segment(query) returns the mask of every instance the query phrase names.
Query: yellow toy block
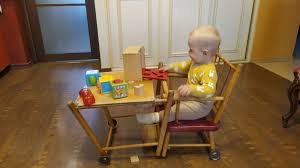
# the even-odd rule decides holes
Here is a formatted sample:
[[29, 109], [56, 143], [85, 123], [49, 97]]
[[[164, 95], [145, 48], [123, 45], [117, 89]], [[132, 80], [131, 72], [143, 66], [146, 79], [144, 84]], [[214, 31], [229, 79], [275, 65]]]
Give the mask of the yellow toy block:
[[102, 94], [103, 93], [110, 93], [112, 91], [111, 84], [111, 83], [113, 79], [112, 75], [104, 75], [100, 77], [99, 80], [99, 88]]

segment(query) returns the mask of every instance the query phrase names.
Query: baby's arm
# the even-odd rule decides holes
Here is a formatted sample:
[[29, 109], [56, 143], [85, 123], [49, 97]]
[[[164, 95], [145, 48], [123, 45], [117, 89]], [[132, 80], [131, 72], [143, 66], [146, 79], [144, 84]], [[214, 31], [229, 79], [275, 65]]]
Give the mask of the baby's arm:
[[190, 84], [189, 86], [191, 89], [191, 95], [193, 96], [200, 97], [204, 97], [206, 98], [211, 97], [215, 94], [216, 90], [217, 76], [215, 69], [210, 68], [212, 69], [207, 69], [204, 73], [200, 81], [196, 82], [199, 84]]
[[187, 60], [185, 61], [173, 63], [168, 66], [163, 68], [163, 70], [171, 72], [186, 73], [188, 73], [191, 63], [191, 60]]

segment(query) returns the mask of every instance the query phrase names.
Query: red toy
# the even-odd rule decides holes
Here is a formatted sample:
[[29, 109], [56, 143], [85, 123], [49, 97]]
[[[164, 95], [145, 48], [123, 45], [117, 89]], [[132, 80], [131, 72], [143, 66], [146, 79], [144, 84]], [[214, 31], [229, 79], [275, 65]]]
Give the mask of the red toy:
[[91, 91], [89, 90], [91, 89], [85, 88], [84, 88], [80, 90], [79, 94], [83, 101], [84, 105], [89, 106], [95, 103], [95, 98]]
[[142, 71], [143, 79], [146, 80], [158, 79], [159, 80], [164, 80], [166, 81], [168, 77], [168, 75], [166, 71], [160, 70], [158, 68], [150, 69], [143, 68]]
[[124, 81], [120, 79], [116, 79], [112, 81], [114, 82], [113, 83], [117, 84], [118, 83], [122, 83]]

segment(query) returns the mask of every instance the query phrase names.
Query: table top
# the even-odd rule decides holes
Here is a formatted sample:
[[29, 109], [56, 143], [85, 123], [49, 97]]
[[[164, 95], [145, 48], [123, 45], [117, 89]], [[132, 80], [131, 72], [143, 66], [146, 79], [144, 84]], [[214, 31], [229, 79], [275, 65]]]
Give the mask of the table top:
[[[102, 94], [102, 92], [100, 95], [98, 88], [95, 86], [89, 87], [89, 88], [92, 92], [95, 98], [95, 103], [91, 106], [85, 106], [83, 103], [82, 99], [78, 96], [75, 102], [76, 102], [78, 107], [81, 108], [89, 108], [97, 106], [113, 105], [124, 104], [135, 103], [139, 103], [154, 102], [155, 98], [154, 94], [153, 81], [151, 80], [143, 80], [145, 81], [135, 82], [132, 84], [128, 84], [128, 97], [124, 98], [117, 99], [113, 99], [111, 93]], [[104, 72], [100, 75], [112, 75], [114, 80], [115, 79], [123, 79], [123, 71], [115, 71], [111, 72]], [[138, 96], [134, 94], [134, 91], [133, 87], [134, 85], [138, 85], [143, 83], [144, 87], [144, 92], [142, 95]]]

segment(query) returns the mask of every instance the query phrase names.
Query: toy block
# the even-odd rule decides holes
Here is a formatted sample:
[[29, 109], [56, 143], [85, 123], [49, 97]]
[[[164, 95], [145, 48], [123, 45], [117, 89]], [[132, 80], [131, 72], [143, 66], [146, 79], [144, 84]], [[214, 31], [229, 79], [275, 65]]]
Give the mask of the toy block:
[[90, 70], [86, 71], [85, 75], [86, 81], [86, 85], [89, 86], [96, 86], [97, 84], [97, 82], [100, 76], [100, 74], [99, 70]]
[[139, 162], [139, 157], [137, 156], [131, 156], [130, 159], [131, 163], [134, 164], [138, 164]]
[[148, 69], [144, 68], [142, 69], [143, 79], [148, 80], [156, 79], [159, 80], [164, 80], [166, 81], [168, 77], [168, 76], [167, 72], [166, 72], [162, 70], [156, 69], [158, 68]]
[[144, 91], [144, 85], [143, 84], [139, 84], [139, 85], [134, 86], [134, 94], [138, 96], [142, 95]]
[[111, 84], [111, 83], [113, 79], [112, 75], [105, 75], [101, 76], [99, 80], [101, 93], [110, 93], [112, 91]]
[[123, 56], [124, 74], [124, 79], [127, 81], [141, 81], [143, 80], [142, 73], [142, 68], [145, 68], [145, 48], [142, 46], [130, 46], [123, 52]]
[[124, 83], [123, 80], [117, 79], [115, 80], [111, 83], [112, 89], [112, 96], [114, 99], [123, 98], [128, 96], [128, 85], [125, 81]]

